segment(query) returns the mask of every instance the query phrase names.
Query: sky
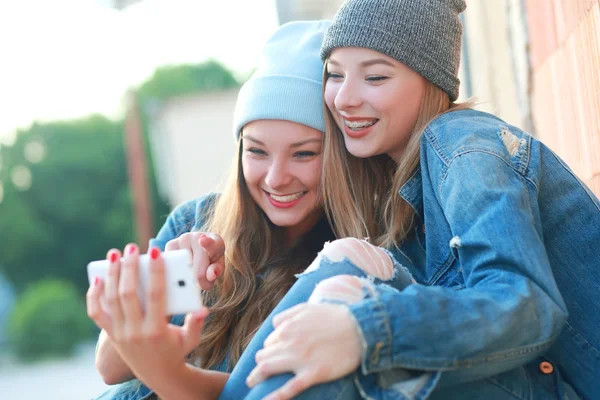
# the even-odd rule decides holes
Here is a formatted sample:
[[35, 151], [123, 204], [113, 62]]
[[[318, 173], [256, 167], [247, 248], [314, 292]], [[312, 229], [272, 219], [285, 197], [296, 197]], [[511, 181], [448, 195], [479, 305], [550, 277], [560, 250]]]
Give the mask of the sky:
[[144, 81], [158, 66], [171, 64], [198, 63], [214, 57], [240, 76], [245, 75], [255, 66], [260, 48], [277, 26], [275, 0], [144, 0], [121, 11], [107, 7], [108, 0], [16, 0], [0, 2], [0, 142], [11, 144], [16, 128], [27, 128], [34, 120], [43, 121], [74, 118], [96, 113], [118, 118], [121, 108], [123, 95], [127, 89]]

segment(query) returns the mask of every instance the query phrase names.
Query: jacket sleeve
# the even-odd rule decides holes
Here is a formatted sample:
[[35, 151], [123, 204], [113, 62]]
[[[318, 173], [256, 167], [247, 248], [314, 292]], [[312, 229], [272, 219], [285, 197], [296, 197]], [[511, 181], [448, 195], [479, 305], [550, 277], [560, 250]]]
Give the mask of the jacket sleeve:
[[436, 286], [411, 285], [401, 292], [384, 285], [379, 286], [378, 295], [350, 307], [359, 327], [364, 347], [362, 368], [364, 373], [387, 371], [395, 368], [428, 371], [447, 371], [440, 384], [481, 379], [525, 364], [549, 348], [561, 331], [567, 316], [566, 307], [555, 283], [542, 238], [536, 227], [539, 210], [536, 200], [531, 201], [529, 191], [532, 184], [499, 157], [483, 152], [471, 152], [455, 157], [435, 187], [439, 189], [438, 199], [454, 237], [449, 245], [461, 266], [466, 288], [459, 290]]
[[201, 229], [212, 212], [218, 195], [213, 192], [195, 199], [184, 203], [176, 207], [169, 215], [161, 228], [155, 238], [151, 239], [149, 243], [149, 247], [157, 247], [164, 251], [167, 242], [180, 236], [185, 233]]

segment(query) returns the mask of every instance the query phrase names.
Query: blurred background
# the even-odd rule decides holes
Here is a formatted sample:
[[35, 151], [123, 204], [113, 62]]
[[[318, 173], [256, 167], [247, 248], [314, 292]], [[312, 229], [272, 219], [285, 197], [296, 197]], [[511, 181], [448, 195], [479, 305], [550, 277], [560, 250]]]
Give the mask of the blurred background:
[[[107, 250], [136, 240], [144, 251], [174, 205], [218, 188], [236, 150], [231, 129], [232, 112], [239, 87], [251, 74], [263, 43], [278, 25], [291, 20], [331, 18], [342, 0], [23, 0], [0, 2], [0, 208], [0, 390], [3, 399], [80, 399], [93, 397], [105, 388], [94, 368], [94, 345], [98, 332], [85, 314], [84, 296], [88, 286], [85, 267], [89, 261], [104, 258]], [[557, 152], [596, 195], [600, 195], [600, 10], [599, 0], [467, 0], [468, 8], [462, 16], [464, 24], [461, 99], [477, 97], [481, 109], [492, 112], [533, 134]]]

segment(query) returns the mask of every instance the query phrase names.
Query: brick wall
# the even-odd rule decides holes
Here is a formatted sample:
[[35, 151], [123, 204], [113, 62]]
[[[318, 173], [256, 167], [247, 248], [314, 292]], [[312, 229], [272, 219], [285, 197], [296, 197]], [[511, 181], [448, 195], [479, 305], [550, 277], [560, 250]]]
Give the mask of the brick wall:
[[532, 91], [531, 96], [533, 120], [537, 137], [552, 148], [571, 166], [574, 171], [592, 190], [596, 195], [600, 195], [600, 0], [526, 0], [529, 29]]

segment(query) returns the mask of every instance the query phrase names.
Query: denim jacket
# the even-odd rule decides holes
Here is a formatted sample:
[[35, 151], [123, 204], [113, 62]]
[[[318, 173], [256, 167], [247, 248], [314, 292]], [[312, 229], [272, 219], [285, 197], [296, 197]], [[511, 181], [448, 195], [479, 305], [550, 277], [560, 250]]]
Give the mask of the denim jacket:
[[[169, 216], [155, 238], [150, 240], [149, 247], [157, 247], [164, 251], [167, 242], [180, 236], [185, 233], [193, 231], [199, 231], [202, 229], [213, 210], [217, 194], [211, 193], [187, 202], [177, 207]], [[99, 396], [96, 400], [143, 400], [152, 398], [153, 391], [136, 379], [132, 380], [121, 384], [115, 385], [107, 391]], [[171, 319], [171, 323], [178, 325], [183, 325], [185, 315], [176, 315]], [[222, 372], [231, 372], [227, 367], [226, 361], [211, 369]]]
[[529, 135], [491, 115], [473, 110], [448, 112], [433, 121], [424, 131], [420, 149], [420, 167], [398, 193], [415, 210], [417, 222], [411, 235], [394, 253], [398, 262], [406, 265], [418, 283], [400, 291], [384, 286], [378, 296], [350, 307], [359, 327], [364, 347], [362, 373], [378, 375], [380, 384], [394, 385], [393, 378], [422, 372], [416, 384], [404, 386], [401, 398], [422, 399], [443, 388], [489, 378], [546, 357], [583, 399], [600, 399], [600, 304], [597, 297], [600, 292], [600, 202], [552, 151]]

